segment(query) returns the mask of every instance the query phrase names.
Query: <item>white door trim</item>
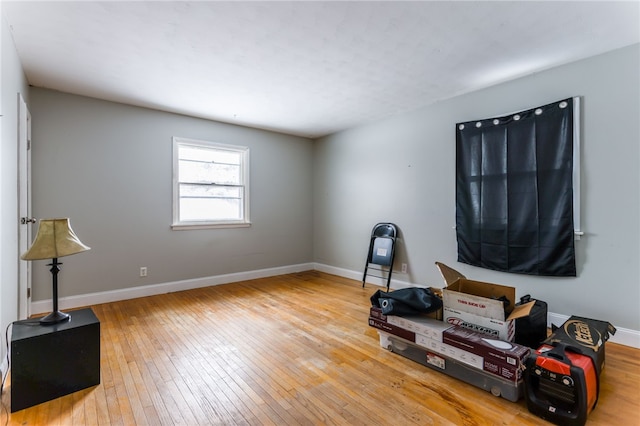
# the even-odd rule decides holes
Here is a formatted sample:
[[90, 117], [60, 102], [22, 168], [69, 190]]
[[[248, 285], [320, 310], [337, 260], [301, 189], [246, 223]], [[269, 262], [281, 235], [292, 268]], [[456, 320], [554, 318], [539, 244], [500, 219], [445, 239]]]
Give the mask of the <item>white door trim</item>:
[[[24, 98], [18, 92], [18, 202], [19, 210], [18, 215], [19, 225], [19, 255], [27, 251], [31, 241], [32, 230], [31, 201], [31, 116]], [[27, 319], [31, 314], [31, 295], [32, 263], [27, 261], [19, 260], [18, 275], [18, 313], [19, 319]]]

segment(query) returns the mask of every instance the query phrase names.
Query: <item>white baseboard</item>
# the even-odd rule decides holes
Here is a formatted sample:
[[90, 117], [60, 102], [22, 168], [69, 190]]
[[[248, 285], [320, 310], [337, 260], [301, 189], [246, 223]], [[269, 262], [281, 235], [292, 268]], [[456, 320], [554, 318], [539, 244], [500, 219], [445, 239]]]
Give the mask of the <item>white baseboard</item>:
[[[214, 276], [135, 287], [59, 298], [58, 304], [61, 310], [131, 299], [192, 289], [243, 281], [305, 271], [314, 269], [313, 263], [308, 263], [250, 271]], [[32, 302], [31, 307], [32, 314], [50, 312], [52, 308], [52, 299]]]
[[[173, 292], [243, 281], [311, 270], [315, 270], [359, 281], [362, 281], [362, 272], [345, 269], [319, 263], [306, 263], [301, 264], [229, 274], [151, 285], [60, 298], [59, 303], [60, 309], [68, 309], [137, 298]], [[640, 331], [617, 327], [617, 333], [610, 338], [610, 342], [624, 345], [640, 349]], [[45, 313], [51, 311], [52, 300], [32, 301], [31, 307], [32, 313]], [[548, 324], [562, 325], [570, 316], [554, 313], [548, 313]], [[392, 278], [390, 288], [397, 289], [418, 286], [420, 285]], [[386, 281], [380, 278], [367, 276], [366, 283], [386, 288]]]
[[[323, 272], [359, 281], [362, 281], [363, 276], [363, 272], [354, 271], [323, 264], [315, 263], [313, 269]], [[390, 289], [397, 289], [417, 286], [408, 282], [392, 278], [390, 282]], [[366, 283], [378, 286], [386, 287], [386, 279], [367, 275], [366, 279]]]
[[[640, 331], [626, 328], [616, 327], [616, 334], [610, 337], [609, 342], [620, 344], [640, 349]], [[361, 281], [363, 272], [359, 272], [316, 263], [313, 269], [323, 272]], [[547, 323], [550, 328], [552, 323], [557, 326], [561, 325], [571, 316], [557, 313], [548, 313], [547, 319]], [[411, 287], [424, 287], [426, 286], [398, 280], [393, 278], [391, 280], [391, 289], [397, 289]], [[386, 281], [379, 278], [367, 276], [366, 282], [378, 286], [386, 287]]]

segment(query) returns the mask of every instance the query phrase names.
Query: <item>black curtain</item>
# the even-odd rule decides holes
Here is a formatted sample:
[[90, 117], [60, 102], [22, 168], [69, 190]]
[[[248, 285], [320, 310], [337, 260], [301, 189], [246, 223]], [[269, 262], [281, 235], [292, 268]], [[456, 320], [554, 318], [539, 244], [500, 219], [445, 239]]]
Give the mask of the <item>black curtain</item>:
[[517, 273], [552, 276], [576, 276], [574, 241], [573, 205], [573, 99], [565, 100], [507, 116], [456, 124], [457, 157], [456, 162], [456, 228], [458, 247], [458, 261], [490, 269]]

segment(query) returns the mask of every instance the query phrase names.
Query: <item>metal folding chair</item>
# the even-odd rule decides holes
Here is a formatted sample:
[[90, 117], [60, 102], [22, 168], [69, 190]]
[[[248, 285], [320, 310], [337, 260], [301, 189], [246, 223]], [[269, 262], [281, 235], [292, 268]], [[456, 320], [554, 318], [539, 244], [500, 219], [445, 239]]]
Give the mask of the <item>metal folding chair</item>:
[[386, 275], [386, 281], [387, 293], [389, 290], [395, 254], [395, 246], [397, 235], [397, 227], [392, 223], [378, 223], [373, 228], [371, 234], [369, 248], [362, 281], [364, 289], [367, 275], [383, 279], [384, 281]]

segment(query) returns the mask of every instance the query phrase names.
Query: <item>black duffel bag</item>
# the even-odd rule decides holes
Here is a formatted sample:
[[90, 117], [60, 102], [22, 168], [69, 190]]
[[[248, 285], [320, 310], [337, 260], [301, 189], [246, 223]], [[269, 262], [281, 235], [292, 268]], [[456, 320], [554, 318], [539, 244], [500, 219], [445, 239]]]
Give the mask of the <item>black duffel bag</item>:
[[384, 315], [414, 315], [434, 312], [442, 307], [442, 300], [433, 293], [429, 288], [412, 287], [386, 292], [379, 290], [373, 294], [370, 299], [372, 306], [381, 308]]

